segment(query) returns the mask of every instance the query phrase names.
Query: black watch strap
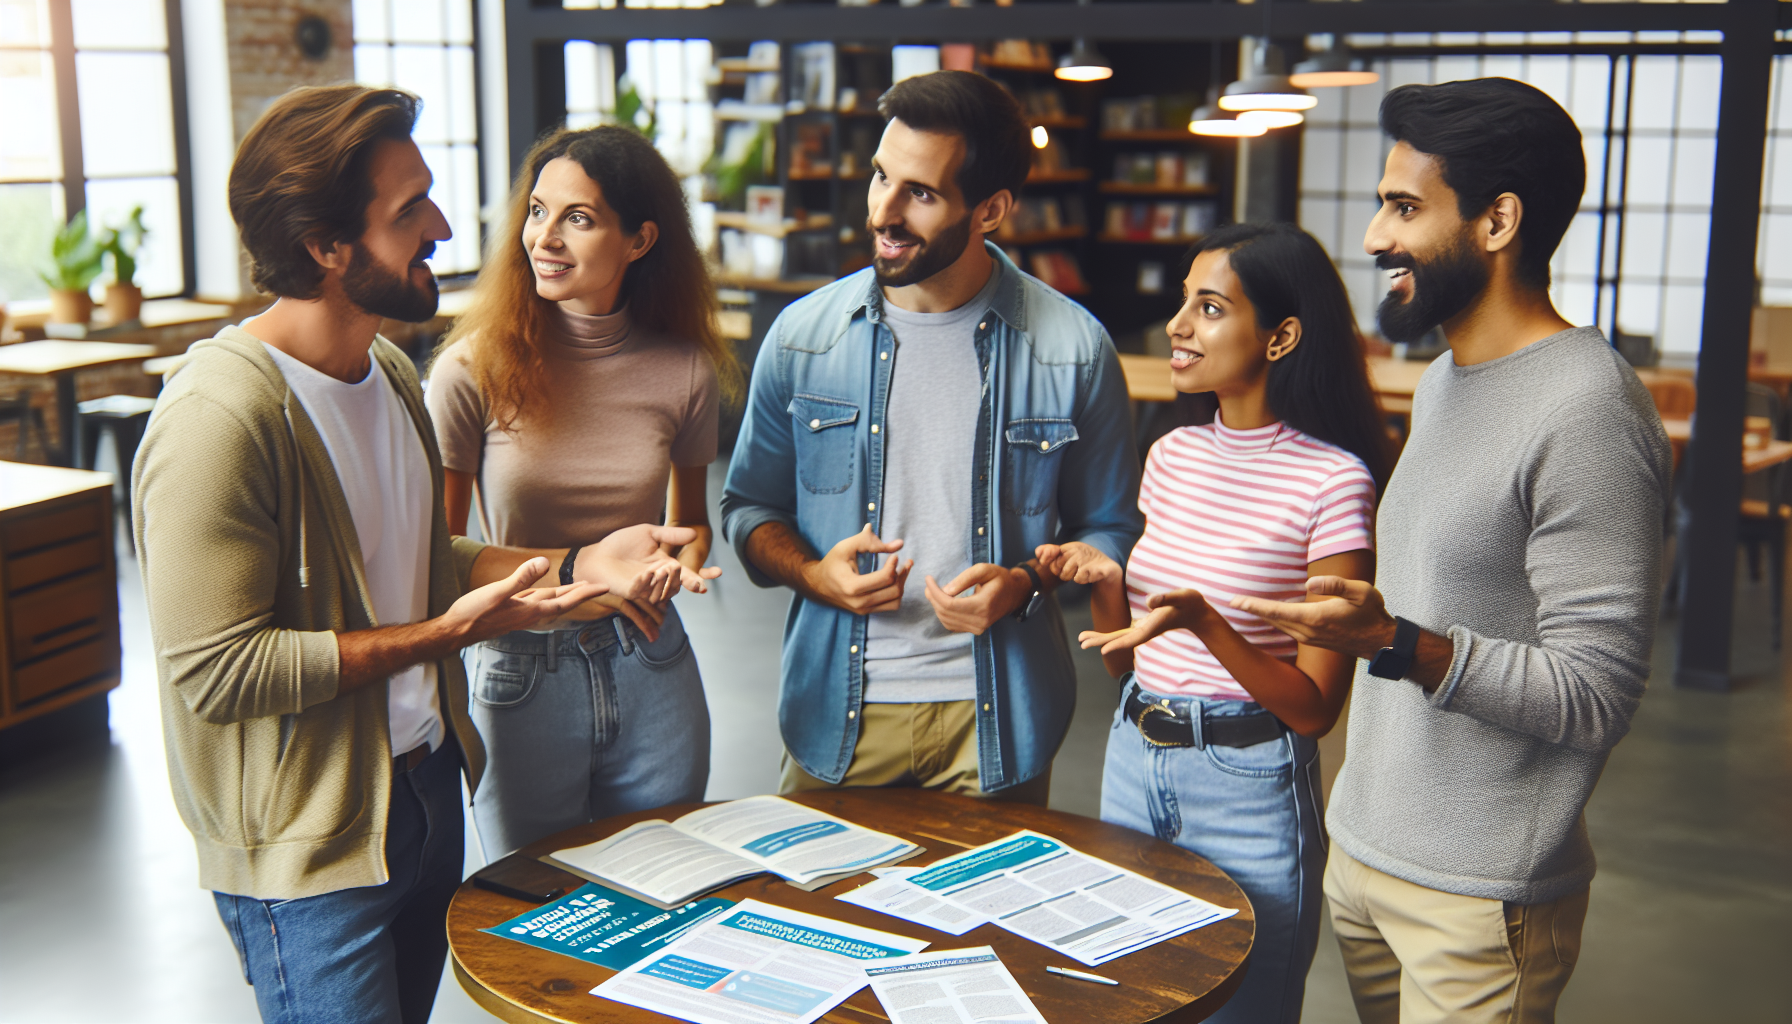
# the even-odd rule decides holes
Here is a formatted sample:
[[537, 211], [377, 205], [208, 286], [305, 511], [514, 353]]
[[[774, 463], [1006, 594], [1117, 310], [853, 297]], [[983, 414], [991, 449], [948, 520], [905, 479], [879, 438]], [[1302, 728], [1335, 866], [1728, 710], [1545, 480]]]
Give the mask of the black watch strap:
[[1396, 629], [1391, 646], [1381, 649], [1369, 663], [1368, 670], [1371, 675], [1388, 679], [1402, 679], [1409, 673], [1416, 658], [1416, 648], [1422, 628], [1415, 623], [1402, 617], [1395, 617]]
[[1031, 582], [1031, 590], [1027, 598], [1014, 614], [1017, 621], [1025, 621], [1035, 611], [1044, 589], [1040, 575], [1030, 562], [1022, 562], [1018, 567], [1027, 574]]
[[582, 549], [582, 545], [576, 545], [571, 547], [561, 564], [559, 572], [559, 579], [562, 586], [574, 584], [574, 565], [577, 557]]

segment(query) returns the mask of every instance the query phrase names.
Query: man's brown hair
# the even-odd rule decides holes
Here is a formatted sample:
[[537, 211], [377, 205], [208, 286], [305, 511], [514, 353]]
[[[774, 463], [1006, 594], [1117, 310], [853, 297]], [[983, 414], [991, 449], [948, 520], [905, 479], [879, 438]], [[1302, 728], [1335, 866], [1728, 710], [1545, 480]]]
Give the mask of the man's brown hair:
[[316, 298], [324, 272], [306, 248], [308, 239], [327, 244], [357, 240], [365, 231], [365, 212], [373, 197], [368, 166], [378, 141], [409, 139], [419, 111], [420, 99], [403, 90], [346, 85], [295, 88], [275, 100], [250, 129], [240, 146], [227, 183], [229, 207], [251, 261], [250, 274], [253, 285], [264, 293], [301, 299]]

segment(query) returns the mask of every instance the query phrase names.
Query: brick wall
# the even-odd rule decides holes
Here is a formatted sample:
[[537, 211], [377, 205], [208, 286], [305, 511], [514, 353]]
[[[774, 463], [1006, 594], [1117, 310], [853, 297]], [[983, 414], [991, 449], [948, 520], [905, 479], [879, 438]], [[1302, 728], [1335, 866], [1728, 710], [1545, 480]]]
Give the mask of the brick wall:
[[[239, 141], [271, 101], [294, 86], [331, 84], [354, 79], [351, 0], [308, 0], [300, 4], [290, 0], [226, 0], [225, 7], [234, 136]], [[332, 51], [321, 61], [307, 60], [294, 41], [297, 22], [308, 15], [322, 16], [331, 26]]]

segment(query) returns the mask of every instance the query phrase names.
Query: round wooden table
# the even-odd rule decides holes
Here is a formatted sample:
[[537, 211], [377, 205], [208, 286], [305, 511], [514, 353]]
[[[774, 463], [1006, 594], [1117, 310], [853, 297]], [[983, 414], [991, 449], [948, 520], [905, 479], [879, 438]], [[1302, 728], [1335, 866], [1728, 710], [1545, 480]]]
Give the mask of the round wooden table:
[[[983, 800], [916, 789], [823, 790], [789, 797], [797, 802], [922, 845], [927, 850], [904, 865], [923, 865], [1026, 828], [1050, 835], [1083, 852], [1140, 873], [1225, 908], [1239, 907], [1237, 915], [1091, 968], [989, 924], [956, 937], [832, 898], [873, 880], [868, 873], [807, 893], [768, 873], [755, 876], [711, 894], [738, 901], [747, 898], [929, 941], [929, 951], [992, 946], [1046, 1019], [1056, 1024], [1202, 1020], [1223, 1004], [1237, 988], [1254, 938], [1254, 912], [1237, 884], [1207, 860], [1144, 834], [1084, 817], [1000, 800]], [[450, 907], [447, 921], [454, 974], [472, 998], [495, 1016], [510, 1022], [665, 1021], [662, 1015], [589, 995], [589, 991], [615, 973], [607, 969], [480, 931], [526, 912], [532, 905], [467, 884], [462, 884]], [[568, 830], [523, 849], [529, 857], [594, 842], [641, 820], [674, 818], [701, 805], [689, 804], [618, 816]], [[887, 1024], [888, 1018], [868, 986], [820, 1019], [841, 1024]], [[1122, 983], [1115, 988], [1045, 973], [1048, 964], [1099, 973]]]

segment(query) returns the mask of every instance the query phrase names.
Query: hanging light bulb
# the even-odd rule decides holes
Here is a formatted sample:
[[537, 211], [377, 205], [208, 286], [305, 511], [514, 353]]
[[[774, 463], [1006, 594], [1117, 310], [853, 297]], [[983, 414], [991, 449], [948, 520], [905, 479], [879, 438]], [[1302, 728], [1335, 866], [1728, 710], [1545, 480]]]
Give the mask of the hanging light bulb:
[[1047, 147], [1050, 141], [1048, 130], [1042, 125], [1036, 125], [1030, 130], [1031, 141], [1034, 148], [1043, 150]]
[[1344, 44], [1342, 35], [1333, 35], [1331, 44], [1326, 49], [1294, 65], [1289, 81], [1298, 88], [1334, 87], [1367, 84], [1379, 81], [1379, 74], [1370, 68], [1369, 63], [1358, 57]]
[[1215, 137], [1256, 137], [1264, 134], [1268, 128], [1260, 124], [1249, 122], [1219, 107], [1217, 100], [1218, 88], [1210, 88], [1206, 103], [1194, 111], [1188, 126], [1189, 131], [1197, 135]]
[[1060, 58], [1054, 74], [1058, 79], [1077, 82], [1090, 82], [1104, 80], [1112, 76], [1113, 67], [1094, 45], [1080, 37], [1075, 40], [1071, 52]]
[[1251, 74], [1227, 86], [1218, 102], [1221, 108], [1233, 111], [1258, 110], [1298, 111], [1313, 108], [1318, 100], [1294, 85], [1283, 71], [1280, 52], [1269, 45], [1268, 40], [1260, 40], [1256, 46]]
[[1304, 120], [1304, 115], [1297, 111], [1255, 109], [1238, 112], [1237, 117], [1238, 122], [1258, 126], [1266, 130], [1290, 127], [1301, 124]]

